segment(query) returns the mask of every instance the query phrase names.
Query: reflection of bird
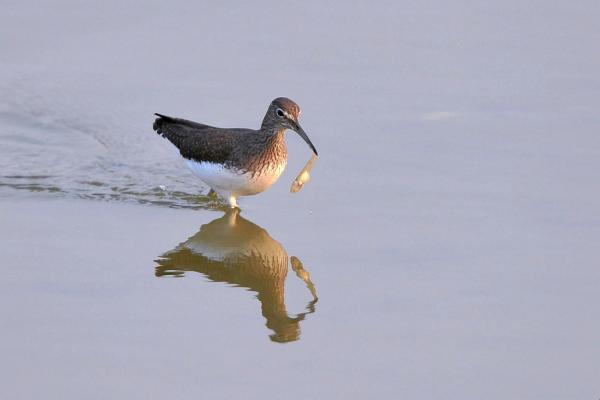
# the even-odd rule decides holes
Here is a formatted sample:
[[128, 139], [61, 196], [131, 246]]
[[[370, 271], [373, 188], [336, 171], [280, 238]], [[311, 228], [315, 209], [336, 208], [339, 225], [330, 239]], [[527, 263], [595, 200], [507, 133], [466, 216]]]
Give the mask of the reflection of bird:
[[186, 159], [190, 169], [218, 194], [228, 200], [231, 207], [237, 207], [237, 197], [257, 194], [266, 190], [279, 178], [287, 163], [287, 150], [283, 136], [286, 129], [291, 129], [300, 135], [316, 155], [317, 151], [298, 122], [300, 111], [299, 106], [288, 98], [276, 98], [270, 105], [259, 130], [233, 128], [218, 128], [195, 122], [159, 114], [152, 127], [156, 132], [169, 140], [180, 150], [180, 154]]
[[298, 277], [305, 282], [314, 299], [306, 306], [306, 311], [294, 317], [288, 315], [284, 300], [284, 284], [288, 269], [288, 256], [282, 245], [270, 237], [267, 231], [238, 215], [239, 209], [231, 209], [222, 217], [202, 226], [199, 232], [172, 250], [165, 253], [157, 260], [156, 275], [183, 275], [187, 270], [201, 273], [211, 280], [217, 282], [224, 282], [238, 286], [246, 287], [257, 293], [257, 298], [261, 302], [262, 314], [266, 319], [266, 326], [275, 332], [270, 337], [275, 342], [287, 342], [297, 340], [300, 334], [299, 322], [315, 310], [314, 306], [317, 301], [316, 291], [308, 273], [296, 257], [291, 257], [292, 267]]

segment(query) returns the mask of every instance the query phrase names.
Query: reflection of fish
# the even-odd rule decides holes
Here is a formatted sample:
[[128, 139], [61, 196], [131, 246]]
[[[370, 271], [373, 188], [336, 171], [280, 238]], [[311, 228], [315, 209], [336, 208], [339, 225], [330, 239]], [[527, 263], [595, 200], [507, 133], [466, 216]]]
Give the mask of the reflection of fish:
[[257, 293], [257, 298], [261, 302], [262, 314], [266, 319], [266, 326], [275, 332], [269, 337], [275, 342], [287, 342], [299, 339], [300, 331], [299, 323], [308, 314], [314, 312], [317, 299], [316, 291], [308, 273], [296, 257], [291, 258], [292, 267], [298, 277], [305, 282], [313, 297], [306, 307], [306, 311], [293, 317], [288, 316], [284, 300], [284, 284], [288, 269], [288, 255], [282, 245], [270, 237], [267, 231], [238, 215], [239, 209], [231, 209], [222, 217], [202, 226], [199, 232], [172, 250], [165, 253], [157, 261], [156, 276], [171, 275], [182, 276], [187, 270], [201, 273], [211, 280], [249, 288]]
[[296, 193], [300, 191], [304, 185], [309, 181], [310, 177], [310, 172], [312, 169], [317, 158], [317, 154], [313, 154], [302, 170], [300, 172], [292, 183], [290, 190], [291, 193]]

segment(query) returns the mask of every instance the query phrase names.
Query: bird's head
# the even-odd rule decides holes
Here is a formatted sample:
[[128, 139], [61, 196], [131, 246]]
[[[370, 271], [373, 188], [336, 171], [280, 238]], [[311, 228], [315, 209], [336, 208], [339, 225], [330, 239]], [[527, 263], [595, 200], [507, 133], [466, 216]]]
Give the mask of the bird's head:
[[294, 130], [309, 146], [316, 156], [318, 155], [314, 146], [302, 128], [299, 123], [299, 118], [301, 111], [299, 106], [293, 101], [284, 97], [279, 97], [272, 101], [263, 120], [262, 128], [271, 131], [280, 131], [286, 129]]

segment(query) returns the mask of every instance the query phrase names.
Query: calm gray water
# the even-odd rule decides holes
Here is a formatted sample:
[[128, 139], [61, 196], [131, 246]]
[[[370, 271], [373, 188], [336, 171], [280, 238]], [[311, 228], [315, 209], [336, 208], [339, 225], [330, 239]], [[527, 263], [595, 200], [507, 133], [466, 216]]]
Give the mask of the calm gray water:
[[[596, 399], [600, 397], [600, 276], [598, 250], [600, 239], [600, 52], [599, 2], [435, 3], [266, 3], [209, 5], [164, 2], [88, 3], [61, 1], [52, 3], [4, 1], [0, 15], [0, 246], [4, 268], [0, 284], [0, 394], [2, 398], [305, 398]], [[277, 96], [289, 96], [303, 107], [301, 122], [320, 153], [309, 184], [298, 194], [289, 194], [289, 186], [311, 154], [299, 136], [288, 132], [289, 166], [278, 183], [264, 195], [241, 199], [242, 214], [227, 213], [205, 196], [207, 189], [187, 170], [176, 149], [151, 130], [154, 111], [226, 127], [258, 127], [269, 102]]]

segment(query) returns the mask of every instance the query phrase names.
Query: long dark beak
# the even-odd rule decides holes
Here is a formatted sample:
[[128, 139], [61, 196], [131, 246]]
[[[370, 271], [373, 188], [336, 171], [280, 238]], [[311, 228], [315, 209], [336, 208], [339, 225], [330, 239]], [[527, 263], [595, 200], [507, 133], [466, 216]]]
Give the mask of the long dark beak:
[[299, 124], [296, 123], [294, 129], [305, 142], [307, 143], [314, 153], [314, 154], [318, 156], [318, 155], [317, 151], [307, 135]]

